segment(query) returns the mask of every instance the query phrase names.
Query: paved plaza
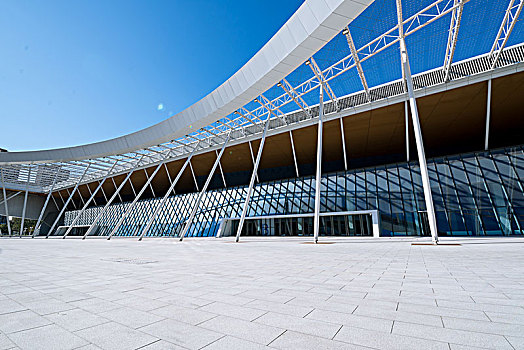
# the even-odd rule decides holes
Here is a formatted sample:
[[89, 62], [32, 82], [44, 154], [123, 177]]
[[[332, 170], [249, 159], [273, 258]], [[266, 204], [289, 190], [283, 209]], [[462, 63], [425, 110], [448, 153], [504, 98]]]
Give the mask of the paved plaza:
[[496, 349], [524, 349], [524, 240], [511, 238], [444, 240], [445, 246], [413, 245], [425, 241], [421, 239], [323, 239], [324, 244], [310, 244], [310, 239], [292, 238], [246, 238], [239, 245], [228, 239], [188, 239], [181, 243], [172, 239], [150, 239], [139, 242], [134, 239], [65, 239], [13, 239], [0, 239], [0, 349], [307, 349], [443, 349], [450, 350], [483, 348]]

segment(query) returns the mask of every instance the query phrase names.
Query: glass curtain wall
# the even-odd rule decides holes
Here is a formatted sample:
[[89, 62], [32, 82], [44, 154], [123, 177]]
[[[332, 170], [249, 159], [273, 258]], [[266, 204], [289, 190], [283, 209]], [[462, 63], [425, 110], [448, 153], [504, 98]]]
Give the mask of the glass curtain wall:
[[[524, 161], [523, 146], [513, 148], [438, 158], [429, 160], [428, 167], [436, 213], [439, 235], [446, 236], [522, 235], [524, 223]], [[321, 212], [336, 212], [366, 210], [379, 210], [381, 236], [408, 236], [429, 234], [419, 167], [415, 162], [326, 174], [322, 178]], [[247, 216], [282, 215], [312, 213], [314, 209], [315, 177], [303, 177], [255, 184]], [[206, 193], [188, 233], [191, 236], [215, 236], [222, 218], [240, 217], [246, 194], [246, 186], [213, 190]], [[179, 234], [183, 228], [196, 199], [196, 193], [171, 196], [155, 219], [147, 236], [173, 236]], [[156, 198], [139, 201], [116, 233], [117, 236], [138, 236], [161, 199]], [[121, 203], [110, 206], [97, 225], [96, 235], [108, 235], [130, 203]], [[103, 207], [91, 207], [84, 212], [77, 225], [90, 225]], [[65, 225], [69, 225], [79, 212], [71, 211], [65, 214]]]

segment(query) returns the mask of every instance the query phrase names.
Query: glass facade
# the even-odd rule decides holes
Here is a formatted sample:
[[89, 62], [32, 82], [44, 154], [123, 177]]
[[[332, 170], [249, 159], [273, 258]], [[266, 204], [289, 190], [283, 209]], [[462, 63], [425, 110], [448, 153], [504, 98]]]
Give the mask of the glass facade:
[[[523, 146], [505, 149], [437, 158], [427, 161], [436, 213], [439, 235], [446, 236], [522, 235], [524, 222], [524, 159]], [[378, 210], [380, 218], [380, 236], [399, 236], [428, 235], [427, 218], [419, 168], [416, 162], [411, 162], [349, 171], [324, 174], [322, 180], [321, 212], [339, 212], [369, 210]], [[255, 184], [247, 216], [287, 215], [313, 213], [315, 178], [310, 176]], [[240, 216], [246, 193], [246, 185], [209, 191], [203, 198], [188, 235], [193, 236], [215, 236], [222, 218], [236, 218]], [[172, 236], [180, 233], [189, 215], [197, 194], [191, 193], [169, 197], [146, 236]], [[160, 198], [138, 201], [115, 235], [120, 236], [138, 236], [159, 203]], [[130, 203], [119, 203], [109, 206], [98, 223], [98, 229], [93, 231], [95, 235], [108, 235]], [[90, 225], [103, 207], [91, 207], [84, 212], [76, 225]], [[70, 224], [79, 211], [66, 212], [64, 225]]]

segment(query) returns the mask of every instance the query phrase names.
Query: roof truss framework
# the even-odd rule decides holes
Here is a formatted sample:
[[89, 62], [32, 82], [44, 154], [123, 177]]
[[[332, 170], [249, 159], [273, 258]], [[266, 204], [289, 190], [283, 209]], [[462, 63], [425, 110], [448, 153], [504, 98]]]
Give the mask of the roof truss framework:
[[450, 26], [448, 34], [448, 38], [446, 47], [446, 51], [443, 68], [444, 72], [444, 81], [448, 81], [449, 79], [450, 70], [457, 41], [458, 34], [464, 5], [463, 0], [454, 0], [454, 8], [452, 12]]
[[[444, 70], [449, 77], [463, 6], [470, 0], [437, 0], [406, 19], [402, 20], [390, 29], [357, 49], [349, 31], [343, 31], [350, 47], [350, 54], [321, 71], [313, 57], [308, 60], [313, 76], [298, 83], [294, 86], [285, 78], [276, 84], [284, 90], [282, 94], [272, 99], [267, 99], [263, 93], [258, 96], [259, 107], [249, 108], [247, 104], [236, 111], [203, 128], [194, 131], [187, 135], [165, 143], [124, 154], [114, 155], [86, 161], [75, 161], [35, 164], [4, 165], [2, 168], [8, 178], [6, 182], [23, 184], [25, 178], [19, 174], [28, 173], [29, 167], [38, 167], [37, 171], [32, 172], [30, 183], [35, 177], [44, 191], [50, 190], [54, 172], [46, 173], [43, 169], [47, 166], [50, 170], [62, 167], [63, 174], [55, 186], [57, 190], [74, 186], [79, 180], [85, 168], [91, 163], [89, 171], [85, 176], [86, 182], [102, 178], [114, 162], [118, 160], [118, 165], [111, 171], [112, 175], [125, 173], [141, 167], [151, 166], [161, 161], [165, 157], [185, 157], [198, 143], [197, 152], [222, 145], [226, 136], [231, 131], [231, 140], [259, 134], [263, 131], [263, 123], [268, 119], [278, 119], [288, 124], [289, 120], [281, 108], [289, 103], [295, 104], [307, 118], [312, 118], [311, 107], [304, 100], [304, 95], [321, 86], [339, 110], [338, 102], [342, 98], [335, 96], [329, 82], [355, 67], [361, 80], [368, 102], [375, 88], [370, 88], [367, 84], [361, 63], [396, 43], [402, 37], [407, 37], [449, 13], [452, 13], [445, 60]], [[511, 0], [490, 54], [494, 68], [519, 15], [524, 0]], [[279, 123], [270, 125], [270, 129], [283, 126]]]
[[496, 67], [497, 63], [511, 33], [519, 16], [523, 6], [524, 0], [510, 0], [509, 4], [502, 22], [490, 52], [491, 66], [492, 69]]

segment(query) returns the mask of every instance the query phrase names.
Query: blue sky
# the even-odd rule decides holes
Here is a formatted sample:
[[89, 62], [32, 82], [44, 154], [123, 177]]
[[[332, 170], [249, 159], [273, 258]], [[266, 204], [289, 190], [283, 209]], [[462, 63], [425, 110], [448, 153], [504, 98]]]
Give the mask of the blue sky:
[[115, 0], [35, 1], [1, 0], [0, 5], [0, 146], [11, 151], [31, 150], [70, 146], [108, 139], [141, 129], [162, 120], [192, 104], [221, 84], [257, 52], [300, 6], [303, 0], [208, 0], [187, 0], [153, 1]]

